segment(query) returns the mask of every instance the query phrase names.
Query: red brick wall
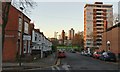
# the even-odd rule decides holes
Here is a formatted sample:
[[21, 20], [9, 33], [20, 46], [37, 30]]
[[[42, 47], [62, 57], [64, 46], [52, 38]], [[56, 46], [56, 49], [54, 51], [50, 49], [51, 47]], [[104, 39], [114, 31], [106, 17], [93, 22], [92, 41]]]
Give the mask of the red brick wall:
[[115, 53], [119, 53], [120, 53], [120, 52], [118, 52], [118, 50], [120, 46], [120, 44], [118, 44], [118, 41], [120, 41], [120, 38], [118, 38], [118, 34], [120, 34], [120, 30], [119, 32], [120, 28], [118, 26], [116, 29], [115, 27], [112, 31], [112, 35], [111, 33], [112, 39], [112, 44], [111, 48], [112, 46], [111, 51]]
[[118, 48], [119, 46], [118, 51], [120, 54], [120, 28], [119, 26], [118, 33]]
[[8, 18], [8, 22], [5, 29], [5, 36], [6, 36], [4, 40], [3, 56], [3, 61], [15, 61], [16, 56], [18, 48], [17, 50], [17, 42], [18, 28], [18, 17], [19, 13], [15, 8], [11, 6], [10, 9]]
[[[120, 53], [119, 49], [120, 50], [120, 36], [119, 35], [120, 34], [120, 28], [119, 27], [113, 28], [112, 30], [109, 31], [108, 30], [106, 35], [106, 32], [105, 33], [103, 33], [103, 38], [102, 38], [102, 46], [100, 47], [101, 50], [106, 50], [107, 47], [106, 47], [106, 43], [108, 43], [106, 42], [106, 38], [107, 38], [107, 41], [110, 41], [110, 51], [112, 51], [112, 52], [117, 54]], [[107, 35], [107, 36], [106, 36]]]
[[[20, 11], [15, 8], [16, 7], [11, 6], [10, 9], [8, 18], [8, 22], [6, 27], [5, 30], [5, 35], [8, 37], [5, 37], [4, 42], [3, 56], [1, 57], [3, 57], [3, 61], [15, 61], [17, 52], [19, 54], [18, 38], [18, 32], [19, 18], [20, 16], [23, 20], [23, 15], [24, 15], [24, 21], [28, 22], [29, 25], [30, 23], [30, 19], [25, 15], [21, 13]], [[23, 54], [23, 50], [22, 48], [22, 52]], [[24, 24], [23, 27], [24, 29]], [[22, 47], [23, 49], [23, 46]]]

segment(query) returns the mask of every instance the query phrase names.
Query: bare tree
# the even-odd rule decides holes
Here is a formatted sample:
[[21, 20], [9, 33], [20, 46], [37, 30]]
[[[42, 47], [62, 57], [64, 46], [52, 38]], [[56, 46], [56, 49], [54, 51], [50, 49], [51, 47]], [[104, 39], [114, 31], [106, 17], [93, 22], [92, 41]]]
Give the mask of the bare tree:
[[[4, 42], [5, 32], [5, 28], [7, 24], [8, 20], [8, 17], [10, 6], [12, 2], [15, 3], [14, 0], [10, 0], [6, 2], [4, 1], [6, 0], [3, 0], [2, 3], [2, 49], [4, 45], [3, 46]], [[18, 0], [18, 2], [20, 5], [17, 7], [21, 7], [19, 6], [21, 5], [24, 9], [25, 10], [28, 8], [33, 8], [34, 7], [34, 3], [36, 3], [31, 0]]]
[[113, 16], [113, 23], [114, 25], [118, 23], [119, 22], [118, 18], [119, 20], [118, 15], [116, 12]]

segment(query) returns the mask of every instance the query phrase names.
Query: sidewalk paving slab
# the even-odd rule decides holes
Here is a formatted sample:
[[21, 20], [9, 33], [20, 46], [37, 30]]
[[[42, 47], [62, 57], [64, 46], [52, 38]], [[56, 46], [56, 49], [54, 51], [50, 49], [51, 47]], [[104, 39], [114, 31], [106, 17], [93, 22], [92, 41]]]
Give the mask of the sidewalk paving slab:
[[54, 65], [57, 59], [55, 56], [54, 52], [53, 54], [52, 54], [45, 58], [35, 60], [31, 62], [23, 62], [21, 67], [20, 68], [19, 63], [14, 62], [16, 63], [6, 63], [8, 62], [4, 63], [3, 63], [2, 67], [3, 71], [6, 70], [20, 70], [27, 69], [38, 68], [42, 68]]

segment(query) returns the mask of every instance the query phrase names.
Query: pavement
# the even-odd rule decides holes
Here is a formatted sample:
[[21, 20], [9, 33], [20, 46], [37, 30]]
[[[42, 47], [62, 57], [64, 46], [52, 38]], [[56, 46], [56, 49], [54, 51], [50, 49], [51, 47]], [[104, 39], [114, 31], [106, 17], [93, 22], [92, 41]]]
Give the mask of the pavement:
[[19, 71], [28, 69], [41, 68], [41, 69], [47, 67], [49, 67], [55, 65], [55, 64], [57, 60], [57, 59], [54, 53], [45, 58], [39, 59], [33, 61], [28, 63], [26, 62], [22, 63], [22, 66], [19, 66], [19, 63], [2, 63], [2, 68], [3, 72], [6, 71], [10, 71], [14, 70], [15, 71]]

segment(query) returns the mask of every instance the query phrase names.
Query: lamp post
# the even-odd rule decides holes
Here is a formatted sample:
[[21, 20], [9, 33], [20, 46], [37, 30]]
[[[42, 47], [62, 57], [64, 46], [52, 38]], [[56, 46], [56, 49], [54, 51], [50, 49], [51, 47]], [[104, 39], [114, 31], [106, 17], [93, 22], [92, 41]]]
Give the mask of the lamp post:
[[110, 50], [110, 41], [107, 41], [107, 49]]
[[21, 15], [23, 16], [21, 29], [20, 38], [20, 51], [19, 62], [19, 66], [21, 66], [21, 58], [22, 52], [22, 48], [23, 36], [23, 31], [24, 19], [24, 15], [22, 14], [23, 10], [23, 7], [20, 7], [21, 11]]

